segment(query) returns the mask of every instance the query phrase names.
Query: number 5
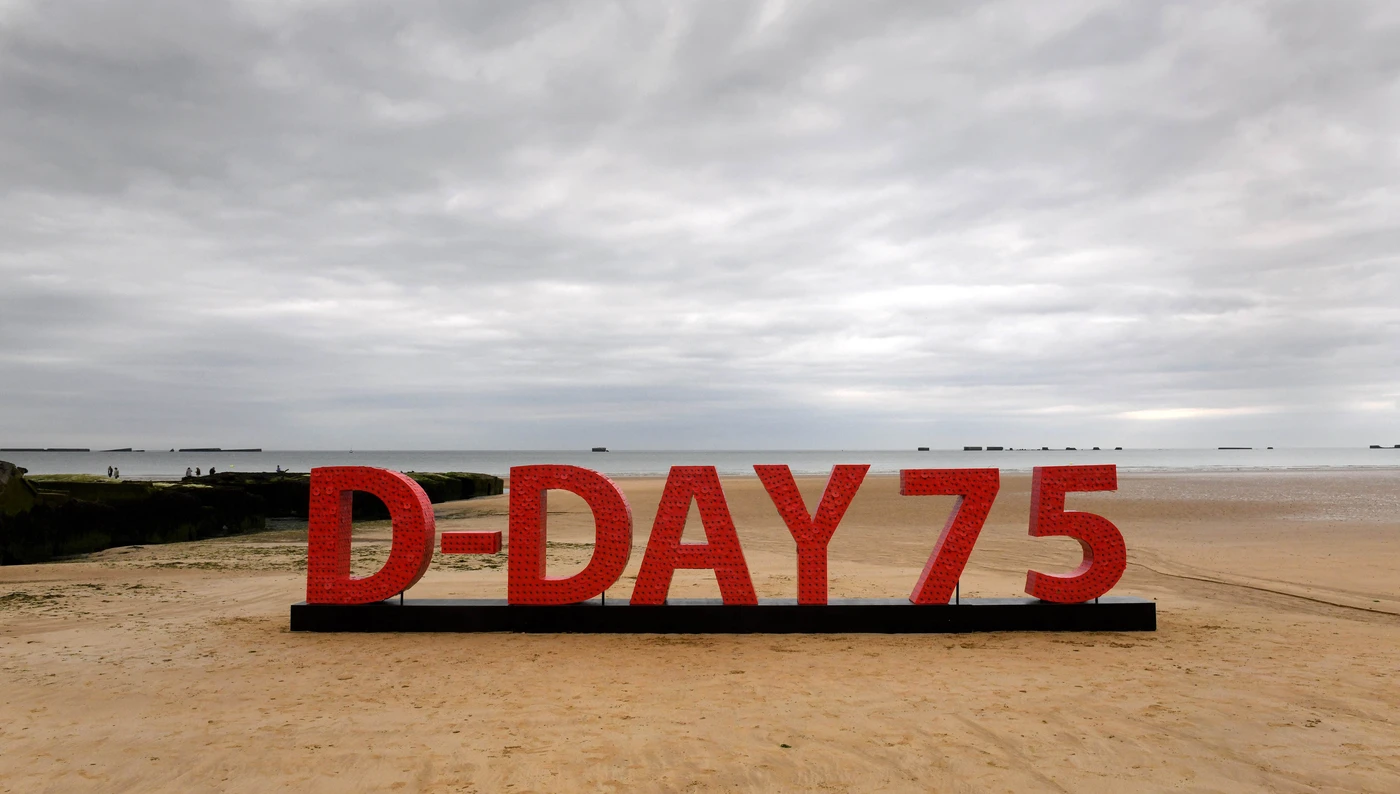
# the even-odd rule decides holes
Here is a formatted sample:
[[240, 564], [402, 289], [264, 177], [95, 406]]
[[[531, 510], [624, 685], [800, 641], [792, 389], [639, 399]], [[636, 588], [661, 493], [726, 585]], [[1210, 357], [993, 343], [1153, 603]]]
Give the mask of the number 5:
[[1035, 537], [1064, 536], [1075, 538], [1083, 548], [1083, 560], [1079, 567], [1067, 575], [1046, 574], [1032, 570], [1027, 572], [1026, 593], [1041, 600], [1059, 603], [1080, 603], [1094, 599], [1108, 592], [1119, 581], [1126, 567], [1126, 548], [1121, 533], [1115, 525], [1101, 516], [1085, 512], [1064, 510], [1066, 492], [1113, 491], [1117, 490], [1116, 465], [1034, 467], [1028, 535]]

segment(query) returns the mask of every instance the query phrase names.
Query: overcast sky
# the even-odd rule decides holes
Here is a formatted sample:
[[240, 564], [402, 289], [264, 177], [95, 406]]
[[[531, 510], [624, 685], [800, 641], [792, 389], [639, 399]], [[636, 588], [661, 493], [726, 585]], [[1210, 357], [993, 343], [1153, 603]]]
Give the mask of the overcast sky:
[[882, 448], [973, 444], [1155, 446], [1399, 444], [1400, 430], [1400, 2], [886, 2], [444, 2], [0, 0], [0, 446], [260, 446], [268, 448]]

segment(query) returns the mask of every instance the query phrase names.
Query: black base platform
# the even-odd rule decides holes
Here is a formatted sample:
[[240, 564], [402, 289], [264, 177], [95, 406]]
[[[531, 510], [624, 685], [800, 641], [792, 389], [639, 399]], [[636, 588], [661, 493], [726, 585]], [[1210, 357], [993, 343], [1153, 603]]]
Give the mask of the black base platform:
[[663, 606], [629, 606], [625, 601], [603, 605], [597, 600], [569, 606], [512, 606], [501, 600], [398, 600], [355, 606], [297, 604], [291, 605], [291, 630], [327, 632], [510, 632], [555, 633], [955, 633], [1006, 631], [1156, 631], [1156, 603], [1139, 598], [1106, 596], [1096, 603], [1062, 605], [1026, 598], [1012, 599], [968, 598], [955, 605], [914, 605], [904, 599], [835, 599], [825, 606], [802, 606], [792, 599], [761, 600], [757, 606], [727, 606], [717, 599], [676, 599]]

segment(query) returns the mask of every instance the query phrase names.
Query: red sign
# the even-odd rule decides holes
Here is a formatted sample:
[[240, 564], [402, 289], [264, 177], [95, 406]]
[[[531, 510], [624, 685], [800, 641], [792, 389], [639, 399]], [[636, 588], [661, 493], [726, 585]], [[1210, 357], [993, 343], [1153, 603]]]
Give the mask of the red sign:
[[[511, 468], [507, 602], [524, 605], [561, 605], [579, 603], [597, 597], [617, 582], [629, 562], [633, 542], [631, 509], [621, 489], [603, 474], [576, 466], [538, 465]], [[432, 505], [418, 484], [400, 473], [366, 467], [329, 467], [312, 469], [309, 527], [307, 604], [372, 604], [403, 592], [421, 579], [431, 560], [436, 533]], [[665, 605], [675, 569], [713, 570], [725, 605], [754, 605], [757, 599], [743, 551], [715, 467], [681, 465], [670, 469], [630, 601], [632, 605]], [[1063, 509], [1067, 492], [1117, 490], [1115, 465], [1035, 467], [1028, 532], [1033, 537], [1064, 536], [1076, 539], [1083, 549], [1083, 563], [1067, 574], [1027, 572], [1026, 593], [1050, 603], [1080, 603], [1103, 596], [1119, 581], [1126, 567], [1126, 548], [1118, 528], [1100, 515]], [[950, 495], [959, 497], [908, 599], [915, 604], [948, 604], [1000, 487], [997, 469], [912, 469], [900, 471], [900, 493], [907, 496]], [[814, 512], [809, 512], [786, 465], [758, 465], [755, 470], [795, 541], [799, 604], [827, 604], [827, 548], [868, 470], [869, 465], [837, 465]], [[565, 490], [583, 498], [594, 514], [596, 538], [593, 555], [584, 570], [570, 577], [549, 577], [545, 569], [548, 491]], [[381, 570], [363, 579], [350, 576], [351, 498], [353, 490], [371, 492], [385, 503], [393, 519], [390, 557]], [[442, 532], [440, 549], [443, 554], [496, 554], [501, 550], [501, 532]], [[681, 540], [690, 503], [697, 505], [707, 541], [692, 544]]]

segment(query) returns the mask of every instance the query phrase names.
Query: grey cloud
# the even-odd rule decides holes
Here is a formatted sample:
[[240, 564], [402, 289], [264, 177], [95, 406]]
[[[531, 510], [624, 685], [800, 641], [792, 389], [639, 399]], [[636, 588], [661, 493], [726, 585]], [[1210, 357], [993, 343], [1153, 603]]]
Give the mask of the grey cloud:
[[[958, 445], [970, 431], [1051, 436], [1113, 431], [1123, 444], [1212, 444], [1225, 425], [1261, 443], [1357, 443], [1400, 429], [1399, 193], [1399, 15], [1389, 3], [768, 3], [58, 3], [12, 3], [0, 13], [0, 329], [8, 340], [0, 359], [0, 441], [13, 445], [242, 443], [265, 446], [500, 447], [600, 443], [640, 446], [857, 446]], [[1132, 415], [1192, 407], [1259, 412], [1150, 423]]]

